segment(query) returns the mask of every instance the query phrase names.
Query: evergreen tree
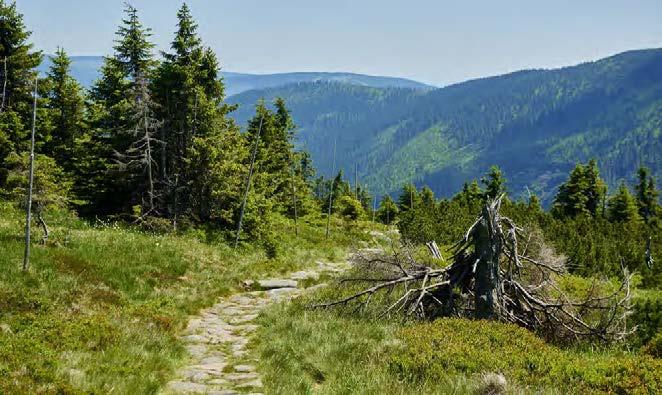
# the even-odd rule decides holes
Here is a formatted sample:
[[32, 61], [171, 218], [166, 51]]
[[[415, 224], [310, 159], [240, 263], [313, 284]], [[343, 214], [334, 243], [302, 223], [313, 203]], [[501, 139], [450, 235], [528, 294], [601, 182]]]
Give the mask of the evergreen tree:
[[495, 199], [506, 192], [506, 181], [501, 170], [498, 166], [494, 165], [490, 169], [486, 176], [485, 176], [480, 180], [485, 186], [485, 190], [484, 194], [485, 198], [491, 200]]
[[531, 193], [528, 204], [528, 209], [533, 212], [536, 213], [542, 213], [543, 211], [542, 206], [540, 200], [537, 195]]
[[197, 33], [197, 26], [187, 5], [185, 3], [177, 13], [178, 22], [177, 31], [171, 45], [172, 52], [164, 54], [164, 61], [157, 70], [155, 84], [155, 100], [159, 105], [158, 118], [164, 121], [160, 138], [164, 143], [160, 156], [161, 180], [164, 185], [169, 185], [168, 198], [170, 214], [176, 216], [189, 207], [192, 195], [190, 189], [198, 170], [189, 165], [192, 161], [188, 157], [194, 138], [218, 133], [218, 129], [228, 128], [229, 122], [225, 116], [234, 108], [223, 104], [224, 90], [218, 74], [219, 66], [215, 54], [209, 49], [205, 49]]
[[70, 74], [70, 68], [71, 62], [64, 49], [58, 48], [55, 55], [52, 59], [52, 64], [46, 81], [48, 102], [47, 107], [50, 120], [50, 140], [44, 151], [45, 154], [55, 159], [58, 164], [71, 176], [76, 165], [77, 140], [82, 136], [85, 129], [85, 98], [81, 87]]
[[377, 217], [379, 221], [389, 226], [396, 218], [399, 213], [398, 207], [391, 197], [387, 194], [382, 200], [379, 207], [377, 211]]
[[555, 199], [552, 211], [557, 217], [574, 217], [580, 215], [596, 216], [600, 214], [600, 209], [604, 203], [606, 194], [606, 185], [599, 175], [596, 160], [591, 160], [587, 165], [577, 164], [571, 173], [568, 180], [559, 187], [559, 191]]
[[428, 186], [424, 186], [420, 194], [420, 199], [423, 206], [427, 208], [434, 208], [436, 204], [436, 199], [434, 193]]
[[141, 89], [136, 89], [135, 85], [139, 84], [143, 80], [148, 80], [155, 64], [153, 53], [154, 44], [149, 41], [151, 35], [151, 29], [144, 27], [139, 19], [137, 9], [126, 2], [124, 12], [126, 16], [116, 33], [116, 38], [114, 47], [115, 53], [114, 57], [122, 70], [124, 76], [129, 77], [134, 88], [131, 93], [136, 101], [140, 99], [140, 95], [145, 92]]
[[655, 185], [655, 178], [650, 174], [650, 170], [643, 166], [639, 168], [637, 173], [638, 177], [638, 182], [636, 186], [636, 195], [640, 216], [647, 222], [651, 221], [653, 218], [657, 217], [659, 209], [658, 199], [659, 193]]
[[636, 201], [625, 184], [626, 183], [621, 183], [618, 190], [617, 194], [610, 199], [608, 211], [610, 220], [617, 222], [633, 222], [641, 219]]
[[23, 17], [18, 11], [15, 2], [9, 3], [5, 0], [0, 0], [0, 188], [4, 185], [8, 172], [4, 159], [12, 152], [20, 152], [27, 149], [28, 133], [30, 128], [32, 116], [32, 93], [34, 89], [35, 69], [41, 62], [41, 53], [32, 51], [33, 45], [28, 41], [32, 33], [25, 28]]
[[473, 207], [478, 205], [482, 203], [484, 197], [484, 193], [481, 189], [476, 179], [474, 179], [470, 184], [465, 182], [462, 191], [456, 195], [453, 199], [466, 206]]
[[411, 183], [404, 186], [400, 195], [397, 201], [397, 205], [400, 212], [405, 212], [416, 207], [419, 202], [419, 195], [416, 186]]

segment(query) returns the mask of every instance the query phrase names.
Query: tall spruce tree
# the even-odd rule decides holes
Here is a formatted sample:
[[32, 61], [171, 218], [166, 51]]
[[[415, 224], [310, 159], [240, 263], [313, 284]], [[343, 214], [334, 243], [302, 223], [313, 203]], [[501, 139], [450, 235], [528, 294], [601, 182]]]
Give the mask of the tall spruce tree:
[[27, 149], [27, 138], [32, 116], [32, 94], [35, 76], [35, 69], [41, 62], [42, 57], [40, 52], [33, 51], [33, 45], [28, 41], [32, 33], [27, 30], [23, 20], [23, 15], [19, 13], [15, 2], [0, 1], [0, 163], [0, 188], [4, 186], [8, 172], [4, 159], [12, 152], [20, 152]]
[[400, 212], [405, 212], [411, 209], [416, 208], [419, 202], [419, 195], [418, 191], [416, 187], [413, 183], [409, 183], [404, 186], [401, 193], [398, 198], [397, 203], [398, 208]]
[[48, 99], [47, 108], [50, 119], [50, 141], [44, 149], [45, 154], [55, 159], [56, 163], [64, 169], [69, 176], [73, 175], [77, 162], [77, 140], [83, 135], [85, 128], [85, 99], [82, 87], [78, 83], [70, 74], [71, 62], [64, 49], [58, 48], [55, 55], [52, 59], [52, 64], [46, 81], [47, 91], [46, 95]]
[[641, 219], [636, 201], [625, 184], [626, 183], [621, 183], [617, 192], [609, 201], [608, 213], [610, 221], [621, 222], [635, 222]]
[[202, 42], [197, 33], [197, 26], [187, 5], [183, 4], [177, 14], [178, 21], [176, 33], [171, 45], [171, 53], [164, 53], [164, 61], [157, 70], [155, 85], [155, 99], [159, 106], [157, 117], [164, 121], [160, 138], [164, 143], [160, 156], [162, 184], [169, 185], [168, 194], [169, 213], [175, 217], [189, 208], [191, 195], [190, 189], [198, 170], [190, 166], [189, 152], [194, 138], [205, 136], [230, 127], [226, 116], [233, 108], [223, 104], [224, 94], [223, 86], [218, 74], [219, 70], [218, 60], [212, 50], [203, 47]]
[[[88, 157], [89, 171], [94, 176], [96, 187], [92, 184], [85, 187], [87, 198], [97, 203], [105, 213], [134, 212], [134, 206], [152, 205], [153, 211], [154, 184], [153, 180], [156, 173], [155, 142], [154, 134], [159, 123], [153, 114], [155, 105], [151, 99], [150, 90], [151, 78], [155, 64], [152, 51], [154, 46], [149, 40], [151, 34], [149, 29], [144, 27], [138, 17], [137, 10], [129, 4], [125, 4], [125, 18], [117, 30], [113, 56], [106, 58], [101, 71], [101, 77], [92, 89], [91, 96], [94, 103], [90, 111], [94, 130], [88, 141], [89, 152], [93, 152], [94, 157]], [[153, 191], [145, 198], [146, 190]], [[150, 160], [145, 162], [147, 156]]]
[[567, 181], [559, 187], [559, 190], [555, 198], [552, 211], [558, 217], [574, 217], [580, 215], [598, 216], [602, 214], [606, 195], [606, 185], [600, 177], [596, 160], [590, 160], [587, 165], [579, 164], [572, 170]]
[[638, 178], [638, 182], [636, 186], [636, 196], [640, 214], [643, 219], [648, 222], [657, 217], [659, 210], [659, 202], [658, 204], [659, 193], [655, 185], [655, 180], [648, 168], [642, 166], [638, 170], [637, 174]]

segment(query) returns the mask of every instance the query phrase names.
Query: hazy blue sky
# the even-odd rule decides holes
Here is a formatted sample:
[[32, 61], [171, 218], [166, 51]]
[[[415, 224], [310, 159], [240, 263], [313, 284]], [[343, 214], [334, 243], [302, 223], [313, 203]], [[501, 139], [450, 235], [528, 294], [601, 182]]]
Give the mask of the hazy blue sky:
[[[662, 0], [376, 0], [189, 0], [189, 4], [200, 26], [200, 32], [206, 44], [215, 48], [225, 70], [247, 72], [322, 71], [343, 71], [407, 77], [439, 85], [526, 68], [564, 66], [595, 59], [630, 49], [654, 47], [662, 47]], [[122, 17], [122, 0], [17, 0], [37, 47], [51, 53], [60, 44], [72, 55], [96, 55], [110, 53], [115, 29]], [[138, 8], [145, 24], [153, 29], [159, 49], [167, 49], [175, 28], [175, 12], [182, 2], [173, 0], [135, 0], [131, 3]]]

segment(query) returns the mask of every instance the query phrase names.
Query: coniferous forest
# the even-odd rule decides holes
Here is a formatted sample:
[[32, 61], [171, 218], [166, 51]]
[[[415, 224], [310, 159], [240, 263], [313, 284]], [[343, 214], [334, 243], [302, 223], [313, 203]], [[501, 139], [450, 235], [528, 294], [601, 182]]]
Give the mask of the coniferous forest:
[[[583, 137], [555, 142], [558, 166], [537, 163], [531, 150], [513, 159], [530, 128], [567, 127], [569, 137], [585, 120], [580, 113], [554, 112], [575, 94], [554, 94], [564, 78], [552, 81], [535, 72], [512, 75], [489, 88], [503, 93], [470, 92], [480, 81], [441, 90], [367, 87], [345, 82], [309, 82], [246, 92], [227, 100], [221, 60], [201, 37], [193, 10], [185, 3], [179, 8], [169, 49], [158, 51], [154, 34], [135, 7], [126, 2], [113, 44], [92, 86], [84, 87], [72, 76], [72, 61], [64, 47], [49, 55], [36, 48], [17, 2], [0, 2], [0, 393], [431, 393], [505, 394], [510, 393], [657, 393], [662, 391], [662, 221], [657, 154], [651, 154], [659, 146], [658, 91], [641, 80], [598, 98], [607, 108], [630, 114], [626, 127], [607, 116]], [[601, 173], [605, 158], [574, 157], [583, 144], [595, 153], [628, 154], [617, 175]], [[444, 147], [425, 140], [406, 156], [394, 153], [417, 138], [419, 130], [434, 130], [449, 138]], [[628, 129], [635, 114], [646, 114], [646, 127], [624, 137], [611, 131]], [[589, 85], [600, 85], [603, 75], [573, 70]], [[600, 145], [587, 138], [614, 124]], [[516, 89], [536, 90], [539, 100], [526, 101]], [[480, 157], [457, 147], [470, 145], [480, 139]], [[530, 185], [532, 179], [549, 181], [551, 168], [556, 184]], [[300, 121], [291, 114], [289, 99], [303, 115]], [[462, 172], [437, 171], [450, 163]], [[480, 113], [473, 113], [473, 102], [482, 103]], [[48, 56], [48, 71], [37, 72]], [[526, 161], [525, 171], [510, 172]], [[322, 119], [304, 114], [332, 114]], [[626, 97], [641, 98], [625, 106]]]

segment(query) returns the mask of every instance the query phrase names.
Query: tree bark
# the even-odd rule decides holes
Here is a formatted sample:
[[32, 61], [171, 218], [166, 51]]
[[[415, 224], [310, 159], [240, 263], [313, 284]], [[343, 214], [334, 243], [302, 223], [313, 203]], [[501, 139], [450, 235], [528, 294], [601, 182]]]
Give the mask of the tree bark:
[[491, 319], [495, 317], [495, 301], [499, 300], [498, 296], [499, 270], [499, 258], [502, 251], [501, 241], [496, 228], [498, 226], [498, 209], [495, 204], [488, 204], [483, 209], [483, 214], [481, 220], [477, 225], [474, 233], [476, 262], [473, 270], [475, 271], [474, 284], [475, 310], [476, 318], [483, 319]]

